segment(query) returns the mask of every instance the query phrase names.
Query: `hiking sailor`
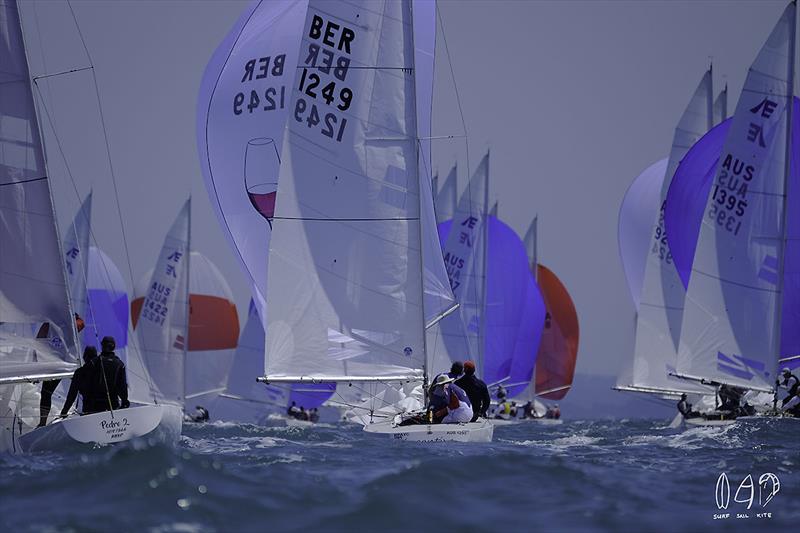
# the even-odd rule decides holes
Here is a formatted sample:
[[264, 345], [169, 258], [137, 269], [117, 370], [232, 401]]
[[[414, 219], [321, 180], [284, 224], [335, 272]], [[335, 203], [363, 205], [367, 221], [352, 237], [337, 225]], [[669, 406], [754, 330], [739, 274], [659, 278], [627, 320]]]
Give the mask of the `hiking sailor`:
[[65, 403], [60, 414], [62, 418], [67, 417], [69, 412], [79, 393], [81, 393], [83, 412], [91, 412], [91, 408], [88, 406], [90, 401], [88, 397], [91, 369], [92, 364], [98, 355], [95, 346], [87, 346], [84, 350], [83, 357], [84, 365], [75, 370], [73, 374]]
[[447, 423], [462, 423], [471, 422], [473, 415], [473, 411], [469, 399], [463, 389], [454, 384], [453, 378], [447, 375], [442, 374], [437, 377], [433, 385], [432, 402], [434, 398], [444, 399], [446, 403], [445, 407], [433, 411], [434, 422]]
[[[40, 421], [37, 427], [41, 427], [45, 426], [51, 409], [52, 401], [52, 396], [62, 379], [56, 379], [54, 380], [45, 380], [42, 384], [40, 402]], [[40, 327], [35, 338], [41, 339], [50, 337], [51, 332], [50, 322], [45, 322]], [[78, 334], [84, 329], [85, 323], [78, 313], [74, 313], [75, 326]]]
[[698, 412], [692, 410], [692, 404], [688, 403], [687, 398], [687, 394], [683, 393], [680, 398], [680, 400], [677, 404], [677, 408], [681, 415], [685, 418], [689, 418], [696, 417], [700, 416]]
[[184, 415], [184, 421], [190, 422], [194, 422], [199, 423], [208, 421], [210, 417], [208, 410], [202, 406], [197, 405], [194, 413], [188, 413]]
[[780, 379], [776, 380], [776, 388], [779, 387], [786, 389], [788, 392], [787, 396], [782, 400], [782, 409], [785, 411], [790, 411], [800, 406], [800, 379], [792, 373], [788, 367], [786, 367], [781, 370], [782, 383]]

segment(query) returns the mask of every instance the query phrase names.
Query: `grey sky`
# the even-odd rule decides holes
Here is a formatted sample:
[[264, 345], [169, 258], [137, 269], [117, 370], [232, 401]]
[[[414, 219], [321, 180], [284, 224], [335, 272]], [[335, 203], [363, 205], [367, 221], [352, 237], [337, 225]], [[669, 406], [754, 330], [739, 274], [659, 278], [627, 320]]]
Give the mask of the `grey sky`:
[[[628, 185], [643, 168], [668, 154], [675, 124], [713, 55], [715, 92], [729, 83], [729, 111], [734, 109], [747, 69], [786, 5], [786, 0], [693, 2], [528, 2], [440, 1], [440, 11], [469, 136], [470, 169], [491, 148], [491, 196], [500, 202], [500, 217], [523, 235], [533, 215], [539, 214], [539, 257], [566, 283], [578, 308], [582, 333], [578, 371], [613, 375], [632, 352], [634, 317], [617, 251], [617, 209]], [[95, 192], [93, 227], [97, 240], [129, 279], [128, 256], [136, 282], [154, 264], [164, 236], [187, 195], [193, 194], [193, 248], [210, 257], [227, 276], [243, 318], [249, 298], [247, 284], [212, 212], [200, 172], [195, 143], [195, 106], [201, 76], [209, 57], [247, 4], [239, 1], [73, 1], [75, 12], [95, 67], [109, 139], [129, 251], [125, 252], [89, 70], [38, 81], [81, 198], [93, 187]], [[33, 75], [52, 73], [89, 65], [65, 3], [24, 2], [22, 12]], [[446, 54], [438, 53], [434, 135], [462, 134]], [[66, 228], [79, 203], [45, 116], [44, 124], [56, 206], [62, 228]], [[457, 157], [461, 170], [467, 167], [463, 140], [434, 143], [434, 167], [444, 174]], [[462, 171], [459, 185], [463, 189], [468, 177]], [[444, 52], [440, 32], [437, 51]]]

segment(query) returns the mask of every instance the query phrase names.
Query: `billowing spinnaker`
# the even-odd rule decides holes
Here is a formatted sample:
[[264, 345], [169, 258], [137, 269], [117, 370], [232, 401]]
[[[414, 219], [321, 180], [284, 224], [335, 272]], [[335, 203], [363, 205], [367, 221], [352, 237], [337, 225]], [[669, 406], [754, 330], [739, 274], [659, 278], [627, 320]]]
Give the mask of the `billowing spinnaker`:
[[83, 202], [70, 226], [64, 236], [63, 245], [66, 275], [74, 312], [78, 313], [85, 322], [88, 313], [87, 286], [89, 255], [90, 229], [92, 194], [90, 193]]
[[[185, 393], [184, 355], [187, 331], [188, 262], [190, 215], [190, 200], [183, 207], [165, 238], [160, 254], [143, 299], [140, 312], [135, 308], [131, 310], [137, 335], [140, 359], [129, 352], [130, 365], [134, 374], [140, 376], [149, 376], [148, 384], [152, 389], [152, 394], [161, 402], [183, 405]], [[147, 392], [132, 387], [135, 400], [148, 400]]]
[[[0, 352], [3, 362], [0, 377], [12, 377], [18, 370], [26, 373], [48, 372], [51, 367], [69, 368], [77, 359], [76, 338], [60, 246], [33, 99], [17, 4], [15, 0], [6, 0], [0, 6], [0, 134], [0, 322], [0, 346], [8, 349]], [[47, 341], [31, 339], [45, 321], [53, 326]], [[12, 368], [5, 362], [18, 360], [21, 353], [29, 369]], [[37, 353], [37, 363], [30, 360], [32, 345]]]
[[[419, 374], [425, 361], [417, 133], [416, 127], [414, 62], [410, 1], [340, 3], [310, 2], [303, 32], [305, 39], [292, 95], [288, 133], [283, 152], [268, 270], [266, 364], [268, 377], [320, 376], [406, 377]], [[332, 57], [334, 67], [319, 69], [324, 57]]]
[[[502, 381], [506, 383], [522, 383], [520, 390], [524, 389], [531, 377], [535, 362], [538, 343], [544, 321], [544, 303], [529, 271], [525, 247], [514, 231], [501, 221], [489, 216], [488, 235], [486, 291], [486, 305], [478, 311], [476, 324], [484, 324], [485, 334], [479, 337], [483, 343], [484, 365], [481, 378], [491, 385]], [[439, 225], [440, 240], [449, 243], [454, 221], [446, 221]], [[451, 351], [450, 355], [455, 359], [462, 361], [474, 357], [470, 353]], [[461, 317], [455, 313], [442, 320], [446, 327], [450, 323], [460, 324]], [[448, 368], [433, 368], [434, 372], [446, 370]], [[520, 333], [526, 329], [528, 333]]]
[[796, 5], [790, 3], [750, 69], [726, 138], [703, 218], [687, 293], [678, 359], [677, 372], [687, 376], [704, 378], [752, 389], [771, 390], [779, 351], [777, 319], [779, 261], [783, 258], [783, 239], [784, 185], [787, 151], [786, 137], [787, 129], [790, 59], [793, 55]]
[[627, 190], [619, 211], [618, 224], [618, 238], [619, 250], [625, 276], [633, 303], [638, 311], [645, 272], [645, 268], [651, 241], [650, 229], [652, 224], [653, 216], [659, 209], [660, 193], [666, 172], [668, 159], [666, 158], [653, 164], [643, 171], [632, 183]]
[[[692, 148], [679, 167], [669, 191], [666, 224], [674, 261], [684, 284], [688, 286], [695, 249], [706, 204], [719, 161], [719, 156], [731, 123], [729, 118], [699, 140]], [[800, 175], [800, 98], [795, 97], [793, 116], [790, 187], [787, 193], [787, 237], [784, 250], [783, 305], [781, 320], [781, 356], [785, 357], [800, 354], [800, 290], [800, 196], [799, 190]]]
[[535, 378], [535, 390], [537, 395], [550, 400], [560, 400], [566, 395], [572, 384], [577, 358], [579, 338], [579, 326], [577, 313], [573, 301], [560, 279], [549, 269], [542, 265], [538, 265], [538, 284], [543, 296], [546, 308], [544, 328], [537, 358]]
[[633, 386], [664, 390], [689, 390], [696, 386], [670, 375], [675, 369], [685, 295], [685, 290], [673, 262], [664, 225], [664, 216], [670, 182], [680, 161], [695, 142], [712, 127], [712, 110], [713, 95], [710, 69], [704, 75], [679, 121], [674, 132], [667, 169], [659, 197], [660, 202], [659, 209], [652, 214], [650, 239], [637, 319], [632, 382]]
[[699, 229], [713, 179], [716, 173], [720, 153], [732, 121], [728, 119], [708, 131], [687, 153], [676, 171], [669, 188], [665, 213], [665, 225], [667, 232], [667, 237], [674, 264], [684, 287], [688, 288], [692, 264], [699, 234]]
[[[197, 139], [201, 165], [209, 197], [223, 228], [252, 284], [262, 295], [266, 294], [266, 269], [271, 229], [270, 220], [274, 213], [275, 197], [285, 127], [291, 111], [292, 91], [295, 84], [303, 23], [306, 12], [306, 1], [271, 0], [255, 2], [244, 13], [211, 58], [202, 80], [197, 109]], [[320, 52], [317, 65], [321, 66], [332, 57]], [[312, 52], [305, 45], [303, 55]]]
[[98, 347], [103, 336], [114, 336], [116, 344], [115, 353], [125, 361], [128, 341], [129, 313], [129, 304], [128, 289], [123, 277], [114, 262], [101, 249], [91, 246], [88, 251], [88, 268], [87, 295], [89, 306], [85, 316], [85, 328], [82, 335], [84, 345], [93, 345]]

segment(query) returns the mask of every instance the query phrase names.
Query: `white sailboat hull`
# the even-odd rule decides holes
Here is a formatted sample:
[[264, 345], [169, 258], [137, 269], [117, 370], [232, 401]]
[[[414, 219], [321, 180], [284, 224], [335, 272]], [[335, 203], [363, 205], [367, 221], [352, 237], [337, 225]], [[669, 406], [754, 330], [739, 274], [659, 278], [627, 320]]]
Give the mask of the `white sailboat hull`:
[[417, 442], [492, 442], [494, 426], [490, 421], [481, 419], [475, 422], [455, 424], [424, 424], [404, 426], [396, 426], [393, 421], [380, 422], [371, 424], [364, 427], [365, 432], [383, 435], [387, 435], [391, 438], [398, 440]]
[[182, 424], [182, 413], [180, 407], [168, 405], [142, 405], [114, 411], [109, 411], [82, 416], [75, 416], [56, 421], [44, 427], [35, 429], [19, 437], [18, 442], [24, 452], [49, 451], [60, 451], [65, 449], [88, 444], [99, 444], [104, 445], [127, 441], [139, 437], [148, 437], [167, 444], [175, 444], [180, 436]]
[[687, 425], [692, 426], [711, 426], [709, 427], [727, 426], [736, 423], [736, 419], [707, 419], [700, 417], [693, 418], [689, 418], [684, 420]]

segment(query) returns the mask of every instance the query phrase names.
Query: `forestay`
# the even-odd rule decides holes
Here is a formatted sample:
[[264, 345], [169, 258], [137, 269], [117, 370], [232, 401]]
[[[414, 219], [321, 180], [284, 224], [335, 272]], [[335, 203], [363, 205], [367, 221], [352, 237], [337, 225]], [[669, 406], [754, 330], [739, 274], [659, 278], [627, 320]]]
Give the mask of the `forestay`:
[[[425, 360], [422, 270], [423, 253], [415, 98], [414, 54], [410, 2], [325, 3], [308, 2], [296, 84], [293, 89], [287, 139], [284, 143], [268, 271], [266, 362], [268, 377], [286, 380], [353, 378], [404, 379], [421, 375]], [[323, 57], [332, 57], [334, 67], [322, 67]]]
[[[53, 209], [22, 36], [17, 3], [13, 0], [3, 0], [0, 4], [0, 148], [0, 356], [0, 379], [15, 379], [35, 374], [57, 374], [72, 371], [76, 358], [76, 335], [65, 276], [63, 259]], [[50, 324], [47, 338], [33, 339], [44, 323]]]
[[783, 246], [784, 181], [786, 177], [788, 100], [792, 89], [796, 4], [790, 4], [760, 52], [749, 72], [726, 138], [701, 227], [687, 294], [678, 361], [678, 373], [691, 377], [703, 378], [757, 390], [771, 390], [779, 348], [778, 299]]

